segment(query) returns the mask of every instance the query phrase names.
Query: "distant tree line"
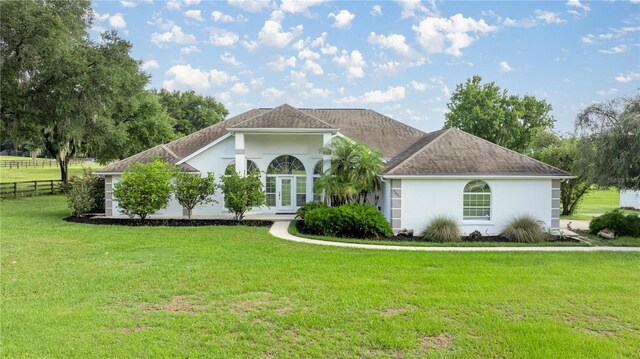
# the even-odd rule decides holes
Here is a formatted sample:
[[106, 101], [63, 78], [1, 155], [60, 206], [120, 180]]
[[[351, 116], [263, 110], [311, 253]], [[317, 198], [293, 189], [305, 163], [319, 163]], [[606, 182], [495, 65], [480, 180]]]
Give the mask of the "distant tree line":
[[45, 151], [56, 157], [60, 165], [62, 180], [66, 182], [69, 160], [80, 155], [89, 155], [104, 163], [125, 157], [158, 144], [167, 142], [223, 120], [229, 112], [212, 97], [197, 95], [193, 91], [183, 92], [145, 90], [151, 78], [141, 68], [141, 62], [131, 57], [132, 44], [118, 36], [115, 31], [104, 32], [97, 41], [90, 38], [88, 32], [93, 20], [90, 0], [48, 1], [42, 0], [0, 1], [0, 54], [2, 61], [0, 76], [0, 141], [11, 141], [14, 146], [25, 147], [33, 151]]

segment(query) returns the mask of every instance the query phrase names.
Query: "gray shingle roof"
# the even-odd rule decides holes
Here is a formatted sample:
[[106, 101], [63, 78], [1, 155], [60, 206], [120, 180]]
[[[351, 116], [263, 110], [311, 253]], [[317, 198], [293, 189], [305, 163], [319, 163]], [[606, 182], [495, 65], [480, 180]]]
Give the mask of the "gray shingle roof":
[[451, 128], [434, 132], [424, 136], [393, 159], [382, 172], [383, 175], [505, 175], [530, 176], [570, 176], [570, 174], [557, 168], [497, 145], [485, 140], [457, 129]]
[[294, 108], [289, 105], [285, 104], [258, 115], [229, 127], [234, 129], [245, 128], [295, 128], [318, 129], [334, 129], [334, 127], [312, 115]]
[[[241, 128], [248, 128], [252, 126], [269, 126], [266, 119], [278, 121], [278, 117], [267, 115], [276, 110], [293, 115], [294, 120], [286, 120], [305, 126], [317, 126], [303, 128], [318, 128], [323, 122], [325, 127], [319, 128], [337, 129], [346, 136], [381, 152], [385, 159], [389, 160], [409, 145], [413, 143], [425, 133], [374, 111], [362, 109], [296, 109], [286, 104], [273, 109], [269, 108], [253, 109], [166, 144], [166, 148], [170, 150], [180, 159], [186, 157], [228, 133], [227, 129], [244, 123]], [[148, 161], [147, 155], [142, 155], [151, 150], [154, 154], [160, 151], [156, 147], [116, 162], [97, 172], [122, 172], [128, 165], [138, 162]], [[292, 112], [300, 112], [294, 116]]]

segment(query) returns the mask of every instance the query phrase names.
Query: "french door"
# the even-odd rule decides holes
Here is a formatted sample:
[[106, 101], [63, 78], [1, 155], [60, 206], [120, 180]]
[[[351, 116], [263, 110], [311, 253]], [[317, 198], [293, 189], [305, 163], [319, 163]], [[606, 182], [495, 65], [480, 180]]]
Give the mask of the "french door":
[[294, 177], [290, 176], [278, 176], [276, 182], [276, 208], [278, 212], [292, 212], [295, 210], [295, 206]]

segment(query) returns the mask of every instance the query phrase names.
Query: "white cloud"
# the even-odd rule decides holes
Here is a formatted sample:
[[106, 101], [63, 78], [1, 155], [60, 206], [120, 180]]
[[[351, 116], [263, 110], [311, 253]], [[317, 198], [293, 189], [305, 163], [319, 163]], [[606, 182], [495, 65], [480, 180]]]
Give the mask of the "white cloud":
[[183, 44], [194, 43], [196, 40], [195, 36], [189, 34], [185, 34], [179, 26], [174, 25], [169, 32], [161, 33], [153, 33], [151, 36], [151, 41], [155, 44], [160, 47], [165, 43], [175, 42], [176, 43]]
[[209, 42], [216, 46], [231, 46], [235, 44], [239, 40], [239, 36], [233, 32], [217, 28], [215, 28], [210, 31]]
[[607, 96], [612, 95], [618, 92], [618, 89], [614, 88], [611, 88], [607, 90], [600, 90], [595, 93], [601, 96]]
[[280, 9], [286, 12], [293, 13], [303, 13], [307, 12], [308, 8], [313, 6], [320, 5], [328, 0], [282, 0], [282, 3]]
[[621, 83], [625, 83], [630, 82], [634, 80], [640, 79], [640, 73], [636, 72], [629, 72], [625, 75], [621, 73], [617, 76], [615, 78], [616, 81]]
[[304, 68], [309, 71], [316, 75], [321, 75], [325, 72], [324, 71], [321, 65], [318, 64], [311, 60], [306, 60], [304, 64]]
[[272, 100], [283, 97], [285, 93], [285, 92], [274, 87], [270, 87], [261, 92], [262, 97], [268, 100]]
[[189, 46], [183, 47], [180, 49], [180, 53], [186, 55], [193, 53], [198, 53], [202, 51], [195, 45], [191, 45]]
[[281, 23], [284, 18], [284, 12], [277, 10], [272, 12], [270, 20], [265, 21], [263, 28], [260, 31], [258, 36], [261, 43], [265, 45], [280, 48], [282, 48], [286, 46], [303, 32], [303, 25], [299, 25], [293, 28], [288, 32], [283, 31]]
[[242, 82], [238, 82], [233, 85], [230, 90], [233, 93], [239, 95], [243, 95], [249, 93], [249, 88]]
[[94, 17], [95, 20], [100, 21], [108, 21], [110, 26], [114, 28], [124, 28], [126, 27], [126, 23], [122, 14], [123, 13], [117, 13], [113, 15], [108, 14], [110, 13], [100, 14], [94, 11], [93, 13]]
[[255, 13], [272, 7], [271, 1], [259, 0], [228, 0], [229, 5], [237, 7], [245, 11]]
[[170, 9], [179, 9], [181, 5], [179, 0], [168, 0], [167, 3], [167, 8]]
[[245, 48], [250, 52], [254, 51], [255, 49], [259, 47], [259, 43], [258, 45], [257, 41], [252, 41], [243, 40], [242, 42], [241, 40], [241, 45]]
[[617, 45], [619, 46], [615, 46], [609, 49], [600, 49], [599, 52], [606, 54], [617, 54], [624, 53], [628, 51], [628, 47], [625, 45]]
[[147, 21], [147, 24], [158, 26], [161, 30], [166, 31], [170, 30], [175, 24], [175, 22], [171, 20], [166, 20], [166, 21], [162, 18], [157, 14], [158, 13], [154, 14], [152, 19], [151, 21]]
[[466, 18], [461, 14], [457, 14], [449, 18], [430, 17], [422, 21], [417, 25], [412, 26], [412, 30], [416, 31], [418, 41], [428, 53], [447, 53], [457, 57], [462, 55], [460, 50], [471, 45], [478, 38], [471, 35], [469, 33], [478, 34], [489, 33], [498, 30], [495, 26], [488, 25], [483, 19], [478, 21], [471, 18]]
[[581, 42], [584, 44], [590, 45], [597, 44], [597, 42], [593, 39], [596, 38], [592, 35], [590, 34], [585, 36], [584, 35], [581, 39]]
[[351, 27], [351, 24], [356, 15], [351, 13], [347, 10], [342, 10], [337, 13], [338, 14], [332, 13], [328, 14], [328, 18], [333, 18], [336, 20], [332, 26], [341, 29], [347, 29]]
[[166, 75], [167, 79], [163, 83], [163, 87], [169, 90], [192, 90], [203, 91], [212, 87], [221, 86], [230, 80], [229, 75], [223, 71], [219, 71], [215, 69], [209, 71], [193, 68], [188, 64], [186, 65], [176, 65], [170, 68]]
[[409, 85], [418, 91], [423, 91], [427, 89], [428, 88], [428, 84], [424, 83], [421, 83], [414, 80], [413, 80], [411, 81], [410, 81]]
[[378, 64], [379, 63], [374, 63], [375, 68], [374, 71], [375, 72], [379, 74], [387, 75], [388, 76], [392, 76], [398, 74], [401, 69], [402, 65], [400, 62], [394, 61], [389, 61], [389, 62]]
[[518, 20], [512, 19], [508, 17], [503, 21], [503, 25], [509, 27], [531, 28], [537, 25], [537, 23], [534, 19], [530, 18], [525, 18]]
[[534, 15], [536, 19], [546, 22], [548, 24], [560, 24], [564, 22], [565, 21], [560, 18], [560, 14], [553, 12], [538, 9], [534, 11]]
[[221, 22], [226, 23], [233, 22], [236, 20], [231, 16], [223, 13], [219, 11], [213, 11], [211, 14], [212, 19], [213, 17], [214, 22]]
[[382, 16], [383, 14], [382, 10], [380, 5], [374, 5], [370, 13], [373, 16]]
[[122, 0], [120, 2], [123, 7], [130, 8], [134, 8], [137, 4], [138, 3], [134, 1], [130, 1]]
[[435, 6], [435, 1], [431, 0], [430, 3], [434, 11], [430, 10], [422, 4], [421, 0], [396, 0], [402, 9], [401, 18], [417, 17], [418, 13], [432, 15], [436, 15]]
[[232, 54], [228, 52], [224, 52], [221, 56], [220, 54], [220, 59], [224, 62], [233, 66], [240, 66], [241, 64]]
[[308, 59], [316, 59], [320, 58], [320, 54], [317, 53], [307, 48], [303, 49], [304, 50], [299, 51], [298, 56], [301, 60]]
[[352, 96], [344, 97], [334, 102], [341, 103], [362, 103], [366, 104], [375, 103], [382, 103], [393, 102], [401, 100], [405, 98], [406, 89], [402, 86], [398, 86], [394, 87], [388, 87], [386, 91], [378, 90], [371, 91], [367, 92], [360, 96], [356, 97]]
[[184, 4], [188, 6], [191, 5], [196, 5], [200, 3], [202, 1], [200, 0], [183, 0]]
[[383, 48], [388, 48], [392, 49], [397, 53], [405, 57], [410, 58], [415, 58], [420, 55], [415, 51], [406, 43], [406, 39], [404, 35], [398, 34], [392, 34], [388, 36], [382, 35], [378, 35], [374, 32], [371, 32], [368, 37], [368, 41], [372, 44], [377, 45]]
[[512, 69], [509, 64], [505, 61], [503, 61], [499, 63], [500, 69], [500, 71], [505, 72], [511, 72], [512, 70]]
[[297, 71], [291, 70], [290, 73], [289, 78], [291, 82], [289, 86], [301, 88], [307, 88], [308, 84], [306, 80], [306, 73], [303, 71]]
[[146, 70], [159, 68], [159, 64], [156, 60], [152, 59], [150, 60], [144, 61], [141, 66], [143, 70]]
[[590, 6], [581, 3], [580, 0], [569, 0], [566, 4], [567, 6], [574, 7], [581, 9], [585, 12], [587, 12], [591, 10]]
[[616, 39], [620, 38], [624, 36], [629, 33], [640, 31], [640, 26], [635, 27], [623, 27], [616, 29], [612, 29], [611, 32], [599, 34], [600, 35], [587, 34], [581, 38], [582, 43], [590, 45], [599, 44], [607, 40]]
[[296, 58], [292, 56], [287, 59], [280, 55], [278, 55], [273, 58], [271, 62], [267, 63], [267, 66], [274, 71], [280, 72], [285, 70], [288, 67], [292, 67], [292, 68], [296, 66], [297, 59]]
[[357, 50], [353, 50], [350, 55], [347, 51], [343, 50], [342, 55], [334, 57], [333, 61], [345, 68], [347, 77], [350, 79], [356, 78], [360, 78], [364, 77], [364, 72], [363, 68], [366, 67], [366, 63], [361, 53]]
[[184, 12], [184, 16], [198, 21], [204, 21], [203, 16], [202, 18], [201, 10], [195, 10], [191, 9], [193, 10], [188, 10]]

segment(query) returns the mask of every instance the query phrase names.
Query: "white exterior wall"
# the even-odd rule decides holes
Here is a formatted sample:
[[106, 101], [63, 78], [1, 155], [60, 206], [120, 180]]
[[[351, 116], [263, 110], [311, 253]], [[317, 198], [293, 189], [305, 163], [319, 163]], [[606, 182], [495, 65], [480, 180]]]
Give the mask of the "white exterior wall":
[[506, 179], [484, 180], [491, 187], [491, 221], [463, 221], [463, 188], [472, 179], [402, 179], [402, 190], [400, 218], [401, 218], [400, 228], [414, 229], [416, 234], [420, 234], [426, 227], [433, 217], [439, 215], [446, 215], [454, 217], [460, 225], [461, 231], [465, 234], [478, 230], [483, 233], [498, 234], [513, 217], [523, 214], [529, 214], [543, 222], [545, 229], [551, 228], [552, 206], [552, 183], [550, 179], [530, 180]]
[[[172, 196], [167, 207], [163, 210], [152, 215], [149, 215], [148, 218], [179, 218], [183, 216], [183, 207]], [[111, 210], [112, 208], [111, 217], [129, 218], [127, 215], [122, 213], [119, 206], [116, 198], [112, 198], [111, 203]], [[112, 185], [115, 186], [122, 178], [119, 174], [111, 176]]]
[[640, 191], [621, 190], [620, 195], [620, 208], [627, 208], [640, 209]]

